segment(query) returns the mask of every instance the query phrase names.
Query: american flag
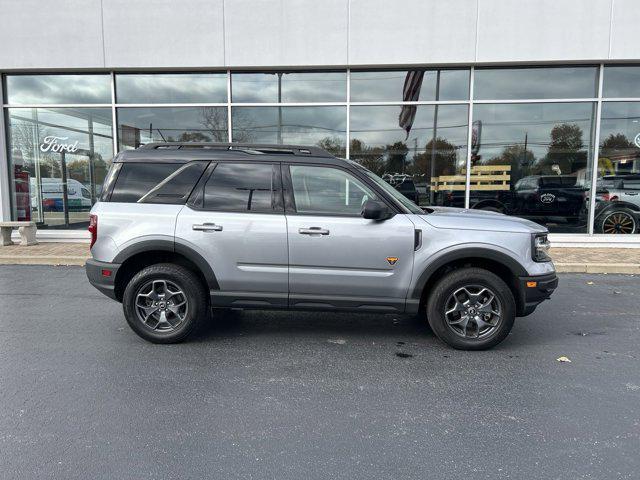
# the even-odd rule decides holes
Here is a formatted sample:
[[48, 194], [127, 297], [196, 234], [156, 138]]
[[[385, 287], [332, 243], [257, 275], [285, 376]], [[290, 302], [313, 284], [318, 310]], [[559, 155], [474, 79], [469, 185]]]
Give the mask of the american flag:
[[[424, 74], [424, 70], [408, 70], [404, 83], [403, 90], [403, 101], [418, 101]], [[404, 105], [399, 115], [399, 126], [406, 131], [406, 140], [410, 133], [415, 117], [418, 108], [414, 105]]]

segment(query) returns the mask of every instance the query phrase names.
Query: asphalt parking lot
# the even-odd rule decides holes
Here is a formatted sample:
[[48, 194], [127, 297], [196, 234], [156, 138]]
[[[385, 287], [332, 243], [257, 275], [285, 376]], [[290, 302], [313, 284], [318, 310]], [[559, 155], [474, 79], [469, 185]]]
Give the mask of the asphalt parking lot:
[[[92, 478], [410, 479], [514, 478], [605, 479], [640, 478], [640, 278], [632, 276], [564, 274], [554, 298], [529, 317], [518, 320], [511, 335], [502, 345], [489, 352], [460, 352], [445, 347], [420, 323], [405, 317], [339, 314], [246, 312], [226, 316], [188, 343], [170, 346], [150, 345], [133, 334], [125, 323], [120, 305], [101, 295], [86, 282], [82, 267], [0, 266], [0, 478]], [[557, 362], [560, 356], [568, 357], [572, 363]]]

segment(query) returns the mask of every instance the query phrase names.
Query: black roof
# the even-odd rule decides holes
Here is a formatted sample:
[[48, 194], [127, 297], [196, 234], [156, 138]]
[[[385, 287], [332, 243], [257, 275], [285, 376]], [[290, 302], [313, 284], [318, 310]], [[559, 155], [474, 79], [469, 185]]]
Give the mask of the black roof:
[[147, 144], [135, 150], [124, 150], [115, 157], [114, 162], [138, 162], [143, 163], [158, 162], [184, 163], [196, 160], [221, 160], [274, 161], [305, 162], [335, 164], [344, 162], [344, 160], [336, 158], [324, 149], [313, 146], [241, 143], [225, 143], [167, 142], [165, 143], [153, 143]]

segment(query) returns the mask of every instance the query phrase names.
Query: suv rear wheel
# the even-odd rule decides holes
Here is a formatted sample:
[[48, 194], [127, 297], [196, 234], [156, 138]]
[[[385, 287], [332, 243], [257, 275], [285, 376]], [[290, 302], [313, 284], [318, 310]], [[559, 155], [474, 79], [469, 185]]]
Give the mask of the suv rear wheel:
[[509, 334], [515, 320], [515, 304], [512, 292], [503, 280], [491, 272], [478, 268], [464, 268], [450, 272], [437, 282], [429, 297], [427, 304], [427, 319], [435, 334], [442, 340], [454, 348], [468, 350], [481, 350], [490, 348], [498, 344]]
[[126, 319], [131, 328], [141, 337], [153, 343], [176, 343], [182, 341], [195, 330], [208, 313], [208, 306], [205, 289], [194, 273], [182, 266], [171, 264], [157, 264], [146, 267], [135, 275], [126, 287], [123, 298], [123, 308]]

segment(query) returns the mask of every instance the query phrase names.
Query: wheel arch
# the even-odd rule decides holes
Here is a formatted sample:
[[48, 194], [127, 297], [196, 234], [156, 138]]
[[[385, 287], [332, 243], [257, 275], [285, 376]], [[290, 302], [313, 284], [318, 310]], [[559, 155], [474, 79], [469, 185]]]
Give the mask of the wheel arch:
[[437, 281], [450, 271], [466, 267], [476, 267], [485, 269], [497, 275], [508, 285], [512, 292], [515, 300], [518, 314], [522, 312], [524, 308], [521, 299], [518, 282], [519, 277], [528, 275], [527, 270], [516, 260], [507, 254], [490, 248], [474, 247], [466, 247], [457, 249], [441, 255], [429, 263], [419, 276], [412, 291], [411, 298], [419, 301], [420, 309], [424, 306], [429, 293]]
[[124, 249], [114, 258], [113, 262], [120, 265], [117, 271], [114, 281], [114, 292], [117, 300], [122, 301], [124, 290], [130, 279], [143, 268], [156, 263], [174, 263], [187, 268], [195, 273], [205, 287], [209, 290], [218, 290], [219, 286], [216, 276], [208, 263], [200, 254], [190, 247], [168, 240], [154, 240], [140, 241]]

